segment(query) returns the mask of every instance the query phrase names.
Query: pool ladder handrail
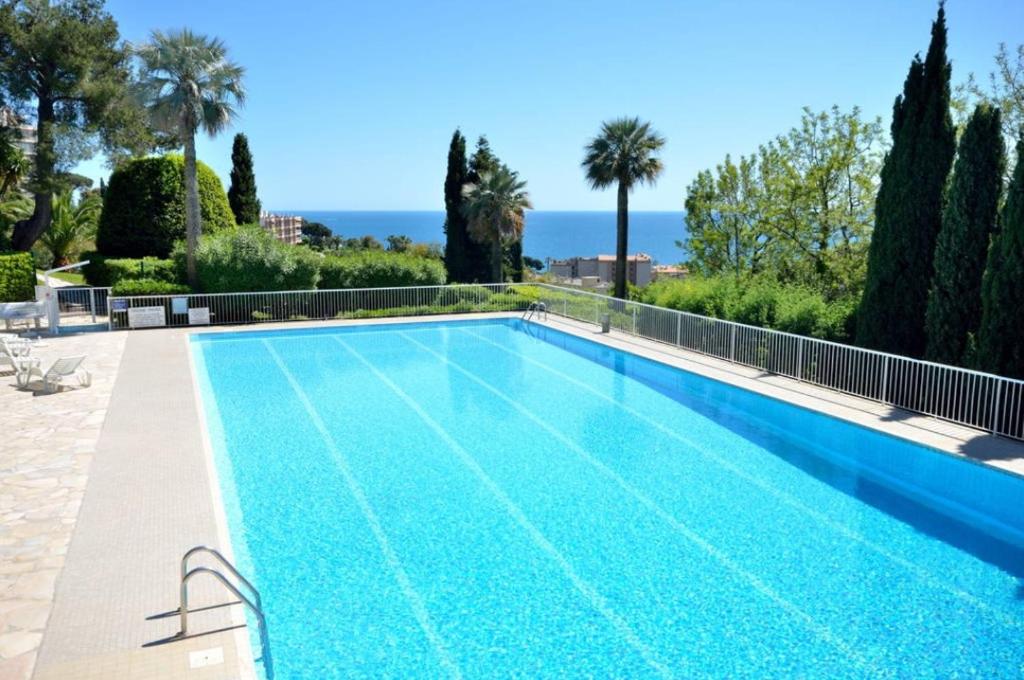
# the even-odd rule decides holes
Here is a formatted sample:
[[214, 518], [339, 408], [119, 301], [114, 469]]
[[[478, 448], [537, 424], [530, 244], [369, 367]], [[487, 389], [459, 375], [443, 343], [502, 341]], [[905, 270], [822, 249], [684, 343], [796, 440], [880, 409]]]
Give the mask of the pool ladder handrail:
[[528, 321], [533, 317], [534, 313], [537, 313], [539, 319], [539, 315], [543, 314], [543, 318], [547, 321], [547, 308], [546, 303], [539, 301], [533, 301], [528, 306], [521, 318]]
[[[180, 601], [179, 611], [181, 627], [178, 636], [184, 638], [188, 634], [188, 584], [196, 575], [209, 574], [216, 579], [243, 604], [247, 606], [257, 618], [264, 665], [268, 672], [268, 676], [272, 676], [269, 641], [260, 593], [256, 587], [238, 571], [236, 567], [219, 551], [209, 546], [197, 545], [185, 552], [181, 560], [179, 593]], [[248, 597], [242, 590], [216, 569], [203, 566], [189, 569], [188, 562], [191, 557], [201, 552], [213, 556], [225, 570], [247, 588], [252, 598]]]

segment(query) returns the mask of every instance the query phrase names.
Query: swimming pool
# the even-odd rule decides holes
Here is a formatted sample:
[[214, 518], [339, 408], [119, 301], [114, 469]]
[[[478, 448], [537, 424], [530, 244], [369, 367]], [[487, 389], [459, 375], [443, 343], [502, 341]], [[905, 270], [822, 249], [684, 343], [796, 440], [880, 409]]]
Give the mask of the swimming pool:
[[235, 555], [264, 596], [276, 678], [371, 677], [1011, 677], [1024, 671], [1024, 519], [1020, 510], [1023, 479], [518, 319], [499, 319], [193, 335], [192, 348]]

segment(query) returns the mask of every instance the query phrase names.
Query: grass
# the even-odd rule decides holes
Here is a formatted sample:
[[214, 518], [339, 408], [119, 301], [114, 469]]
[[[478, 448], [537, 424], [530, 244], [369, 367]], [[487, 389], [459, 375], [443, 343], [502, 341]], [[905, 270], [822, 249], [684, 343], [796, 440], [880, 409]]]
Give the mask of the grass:
[[[66, 271], [64, 272], [58, 272], [50, 274], [51, 278], [56, 279], [77, 285], [87, 285], [83, 274], [71, 271]], [[42, 270], [37, 270], [40, 275], [44, 274]]]

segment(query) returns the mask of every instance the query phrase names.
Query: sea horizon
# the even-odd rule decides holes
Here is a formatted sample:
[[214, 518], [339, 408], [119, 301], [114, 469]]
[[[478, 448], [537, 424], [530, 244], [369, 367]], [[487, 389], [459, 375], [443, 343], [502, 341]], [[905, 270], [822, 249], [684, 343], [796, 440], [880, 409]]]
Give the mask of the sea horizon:
[[[542, 260], [615, 253], [616, 212], [612, 210], [531, 210], [527, 212], [523, 254]], [[341, 210], [273, 209], [272, 213], [301, 216], [308, 221], [323, 223], [337, 235], [348, 238], [370, 235], [384, 243], [388, 235], [406, 235], [416, 242], [444, 244], [444, 230], [445, 210]], [[683, 259], [683, 251], [674, 243], [686, 237], [684, 211], [631, 211], [630, 210], [629, 253], [645, 252], [660, 264], [678, 263]]]

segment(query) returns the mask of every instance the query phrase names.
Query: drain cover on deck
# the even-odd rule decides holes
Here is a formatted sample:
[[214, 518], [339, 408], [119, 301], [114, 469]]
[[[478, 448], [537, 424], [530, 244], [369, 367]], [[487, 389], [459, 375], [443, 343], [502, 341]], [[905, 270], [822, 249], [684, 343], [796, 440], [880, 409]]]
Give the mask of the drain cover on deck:
[[210, 648], [212, 649], [194, 651], [189, 653], [189, 660], [190, 668], [194, 669], [221, 664], [224, 660], [223, 651], [222, 647]]

